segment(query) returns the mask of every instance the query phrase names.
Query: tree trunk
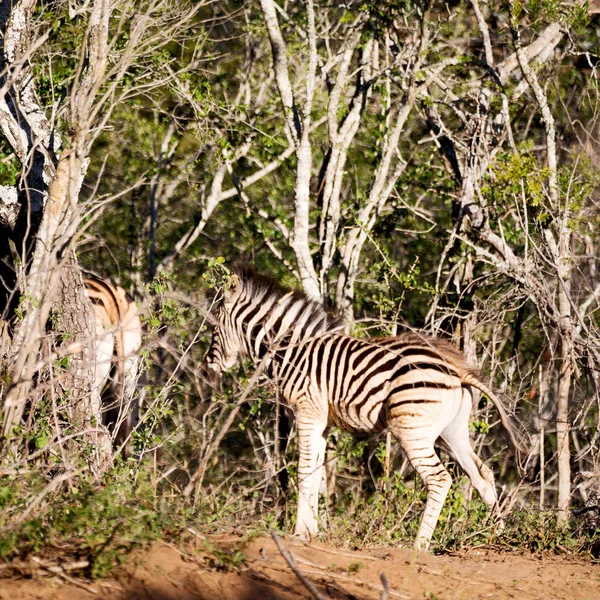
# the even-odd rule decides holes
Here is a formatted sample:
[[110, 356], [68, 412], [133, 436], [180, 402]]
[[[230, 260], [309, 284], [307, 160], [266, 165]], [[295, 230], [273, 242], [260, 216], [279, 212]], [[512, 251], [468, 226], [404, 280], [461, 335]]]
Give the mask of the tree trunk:
[[561, 318], [561, 360], [558, 383], [556, 422], [557, 443], [558, 481], [558, 496], [557, 507], [559, 520], [563, 522], [567, 521], [571, 492], [571, 483], [569, 423], [569, 399], [573, 372], [574, 356], [572, 310], [570, 299], [571, 286], [570, 271], [570, 231], [568, 223], [565, 223], [563, 229], [559, 246], [559, 280], [558, 301]]
[[94, 345], [89, 342], [95, 338], [95, 314], [91, 303], [85, 290], [81, 273], [73, 250], [69, 250], [67, 258], [62, 268], [55, 307], [54, 331], [59, 335], [67, 335], [69, 342], [81, 342], [81, 352], [69, 354], [69, 368], [60, 382], [63, 388], [68, 391], [73, 404], [73, 417], [80, 422], [89, 421], [92, 416], [96, 417], [100, 415], [100, 393], [94, 386], [95, 358]]
[[[69, 419], [76, 426], [99, 430], [89, 442], [98, 450], [90, 466], [98, 475], [110, 461], [110, 450], [101, 427], [100, 391], [94, 389], [95, 374], [94, 313], [86, 294], [72, 244], [81, 216], [77, 209], [77, 201], [87, 166], [85, 140], [87, 128], [80, 127], [58, 161], [54, 162], [56, 146], [52, 130], [36, 98], [35, 81], [24, 57], [31, 43], [29, 32], [35, 0], [23, 0], [14, 4], [2, 3], [1, 21], [4, 28], [3, 63], [12, 85], [0, 100], [0, 127], [23, 165], [24, 174], [15, 195], [19, 206], [17, 219], [4, 217], [0, 224], [13, 241], [23, 267], [17, 271], [9, 254], [10, 246], [1, 248], [7, 272], [14, 271], [0, 297], [0, 312], [8, 318], [13, 316], [14, 298], [19, 298], [20, 317], [13, 321], [13, 336], [6, 354], [10, 385], [3, 399], [4, 416], [3, 433], [7, 436], [21, 420], [27, 406], [49, 391], [46, 376], [51, 378], [50, 388], [53, 398], [67, 399]], [[104, 69], [105, 57], [88, 66], [76, 91], [73, 117], [79, 126], [89, 117], [85, 111], [90, 101], [89, 91], [95, 89], [98, 70]], [[96, 41], [108, 18], [106, 6], [99, 0], [94, 5], [91, 15], [90, 40]], [[69, 367], [57, 377], [54, 368], [55, 358], [65, 356]], [[10, 188], [2, 188], [0, 202], [7, 208]], [[51, 349], [48, 355], [46, 343], [50, 329], [56, 334]]]
[[558, 477], [558, 500], [557, 504], [559, 520], [563, 522], [567, 520], [570, 501], [571, 489], [570, 451], [569, 434], [569, 396], [571, 384], [572, 370], [571, 364], [572, 358], [572, 343], [569, 336], [567, 339], [563, 338], [561, 346], [561, 365], [558, 386], [557, 408], [556, 419], [557, 445]]

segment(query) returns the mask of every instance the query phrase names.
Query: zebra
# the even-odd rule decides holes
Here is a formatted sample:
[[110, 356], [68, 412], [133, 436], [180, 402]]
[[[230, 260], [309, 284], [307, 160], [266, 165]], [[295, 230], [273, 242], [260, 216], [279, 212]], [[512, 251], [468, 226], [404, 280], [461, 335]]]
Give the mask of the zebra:
[[115, 448], [123, 447], [123, 456], [128, 457], [127, 442], [133, 429], [139, 420], [139, 412], [142, 395], [138, 400], [134, 401], [140, 370], [140, 360], [139, 351], [142, 341], [142, 325], [135, 302], [122, 287], [87, 271], [84, 280], [85, 290], [93, 305], [95, 316], [95, 385], [102, 395], [102, 421], [111, 434], [113, 444]]
[[273, 376], [287, 405], [295, 414], [299, 448], [297, 517], [294, 533], [305, 540], [318, 532], [318, 496], [322, 477], [328, 427], [335, 426], [355, 432], [392, 432], [425, 485], [427, 500], [415, 543], [416, 549], [427, 550], [452, 481], [433, 445], [441, 437], [484, 501], [497, 515], [498, 506], [493, 474], [474, 452], [470, 443], [468, 425], [473, 399], [473, 388], [479, 389], [493, 401], [513, 443], [517, 446], [516, 431], [500, 401], [486, 385], [461, 353], [446, 340], [413, 333], [383, 338], [358, 338], [345, 334], [340, 321], [330, 316], [320, 304], [299, 292], [282, 288], [270, 280], [243, 269], [234, 268], [215, 314], [211, 344], [205, 358], [205, 369], [219, 377], [241, 359], [249, 357]]

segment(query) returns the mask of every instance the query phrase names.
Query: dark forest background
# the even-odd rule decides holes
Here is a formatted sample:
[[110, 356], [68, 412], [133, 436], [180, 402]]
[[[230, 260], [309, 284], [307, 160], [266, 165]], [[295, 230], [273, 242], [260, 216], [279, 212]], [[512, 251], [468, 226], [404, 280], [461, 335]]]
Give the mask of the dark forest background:
[[[251, 371], [246, 364], [229, 374], [220, 393], [208, 388], [200, 365], [211, 334], [207, 315], [230, 266], [238, 262], [321, 301], [360, 337], [419, 330], [452, 339], [503, 397], [529, 440], [523, 466], [510, 453], [494, 406], [482, 398], [472, 416], [473, 446], [495, 473], [506, 511], [514, 516], [501, 534], [459, 472], [435, 540], [441, 549], [486, 541], [509, 545], [589, 548], [596, 536], [600, 451], [598, 378], [600, 373], [599, 174], [598, 14], [593, 4], [539, 0], [363, 3], [250, 1], [92, 0], [88, 2], [6, 0], [1, 3], [0, 176], [0, 393], [4, 431], [0, 450], [0, 557], [11, 558], [62, 541], [75, 552], [87, 547], [94, 575], [102, 574], [133, 543], [194, 527], [292, 527], [295, 489], [295, 438], [271, 381], [262, 378], [249, 390]], [[323, 505], [329, 540], [342, 544], [409, 543], [416, 529], [424, 492], [390, 437], [360, 439], [335, 430], [330, 437]], [[134, 455], [128, 459], [112, 456], [98, 441], [99, 416], [93, 400], [93, 314], [84, 294], [80, 268], [122, 285], [137, 302], [144, 319], [142, 419], [133, 436]]]

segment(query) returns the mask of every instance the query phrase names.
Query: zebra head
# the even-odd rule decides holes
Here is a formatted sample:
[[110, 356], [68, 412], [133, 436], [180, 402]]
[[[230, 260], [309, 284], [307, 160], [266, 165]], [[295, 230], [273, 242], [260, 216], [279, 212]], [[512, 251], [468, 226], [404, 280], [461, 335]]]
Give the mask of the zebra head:
[[243, 291], [243, 286], [239, 276], [234, 273], [231, 277], [228, 286], [224, 289], [223, 298], [217, 308], [213, 324], [212, 340], [204, 362], [209, 374], [216, 378], [233, 366], [247, 354], [244, 339], [241, 323], [236, 317], [236, 307]]
[[268, 278], [258, 275], [243, 267], [234, 267], [230, 279], [214, 317], [212, 342], [205, 360], [206, 370], [209, 376], [219, 375], [233, 366], [240, 359], [251, 358], [256, 365], [265, 360], [264, 367], [272, 368], [272, 360], [278, 361], [290, 358], [286, 349], [338, 326], [337, 320], [330, 318], [320, 303], [306, 297], [303, 293], [284, 288]]

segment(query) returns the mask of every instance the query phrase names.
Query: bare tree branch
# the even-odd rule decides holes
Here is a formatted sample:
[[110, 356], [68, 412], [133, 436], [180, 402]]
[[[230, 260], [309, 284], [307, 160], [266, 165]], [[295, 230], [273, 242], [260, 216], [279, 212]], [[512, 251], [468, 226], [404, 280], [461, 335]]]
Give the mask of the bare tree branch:
[[284, 110], [284, 114], [288, 132], [295, 146], [298, 146], [302, 135], [302, 125], [290, 81], [286, 46], [282, 36], [277, 17], [274, 0], [261, 0], [261, 5], [272, 51], [274, 70], [281, 100]]

